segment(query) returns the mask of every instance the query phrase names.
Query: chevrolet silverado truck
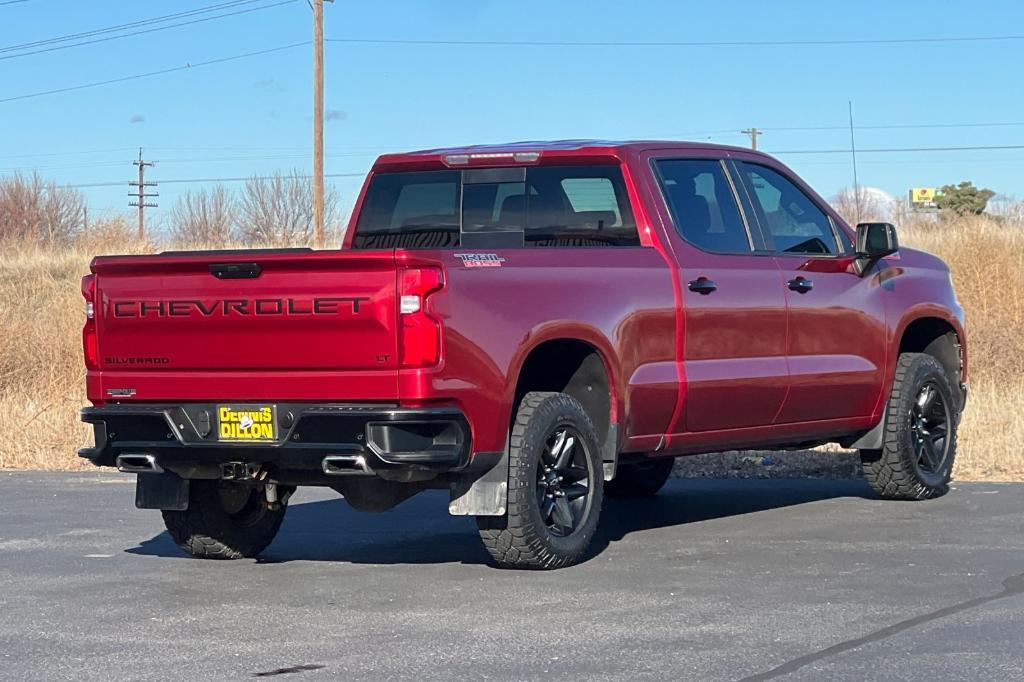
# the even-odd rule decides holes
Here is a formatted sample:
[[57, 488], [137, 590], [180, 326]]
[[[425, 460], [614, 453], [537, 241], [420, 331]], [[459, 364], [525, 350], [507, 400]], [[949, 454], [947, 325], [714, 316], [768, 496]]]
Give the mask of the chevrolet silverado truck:
[[750, 448], [804, 448], [832, 442], [860, 451], [866, 480], [882, 498], [918, 500], [948, 491], [967, 376], [963, 315], [946, 265], [933, 255], [899, 246], [893, 225], [868, 222], [853, 228], [785, 165], [758, 151], [698, 143], [567, 141], [483, 146], [383, 155], [362, 186], [342, 248], [215, 251], [96, 257], [81, 285], [87, 308], [83, 335], [89, 405], [81, 417], [94, 428], [95, 444], [79, 451], [94, 464], [137, 474], [136, 506], [161, 510], [170, 535], [188, 554], [209, 559], [252, 558], [271, 544], [297, 486], [330, 486], [358, 510], [383, 511], [426, 489], [448, 490], [450, 514], [474, 516], [484, 545], [498, 566], [556, 569], [580, 561], [594, 535], [604, 497], [653, 496], [667, 482], [675, 456]]

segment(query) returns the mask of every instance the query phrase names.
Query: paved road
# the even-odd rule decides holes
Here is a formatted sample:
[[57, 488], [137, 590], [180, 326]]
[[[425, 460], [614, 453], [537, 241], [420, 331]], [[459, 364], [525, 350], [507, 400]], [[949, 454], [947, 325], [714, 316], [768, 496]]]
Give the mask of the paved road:
[[303, 489], [296, 495], [280, 535], [262, 560], [220, 563], [183, 558], [164, 533], [159, 512], [134, 510], [132, 479], [115, 474], [0, 473], [0, 678], [13, 680], [236, 679], [278, 675], [294, 681], [350, 678], [537, 678], [583, 676], [587, 679], [1024, 679], [1024, 484], [962, 484], [940, 501], [892, 504], [871, 499], [861, 481], [675, 480], [652, 502], [606, 502], [596, 556], [580, 566], [552, 573], [503, 572], [487, 566], [471, 520], [447, 516], [443, 494], [427, 493], [384, 515], [356, 513], [332, 493]]

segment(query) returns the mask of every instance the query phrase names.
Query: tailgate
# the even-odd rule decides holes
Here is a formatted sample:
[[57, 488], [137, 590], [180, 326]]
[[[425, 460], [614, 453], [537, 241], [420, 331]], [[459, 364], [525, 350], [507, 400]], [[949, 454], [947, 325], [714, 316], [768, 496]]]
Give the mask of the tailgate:
[[[138, 399], [199, 398], [220, 394], [259, 397], [262, 392], [253, 382], [263, 377], [279, 388], [283, 377], [297, 387], [312, 377], [343, 372], [357, 380], [359, 395], [346, 394], [346, 385], [337, 383], [311, 391], [289, 390], [289, 397], [323, 399], [323, 391], [333, 391], [337, 400], [356, 398], [395, 398], [397, 386], [396, 268], [393, 253], [316, 252], [307, 250], [256, 251], [99, 258], [92, 263], [96, 277], [99, 368], [106, 387], [130, 378], [148, 389], [138, 388]], [[202, 386], [188, 380], [244, 383], [246, 389]]]

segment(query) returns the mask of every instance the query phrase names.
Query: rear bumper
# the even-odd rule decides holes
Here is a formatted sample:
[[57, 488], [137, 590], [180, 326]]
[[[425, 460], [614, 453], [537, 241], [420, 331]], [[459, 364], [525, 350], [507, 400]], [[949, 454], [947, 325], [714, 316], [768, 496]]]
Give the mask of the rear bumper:
[[276, 403], [277, 440], [257, 443], [218, 442], [217, 403], [183, 403], [179, 404], [133, 404], [83, 408], [80, 419], [93, 425], [96, 446], [79, 450], [79, 455], [98, 466], [115, 466], [117, 456], [129, 454], [153, 455], [163, 468], [173, 470], [185, 477], [205, 477], [201, 472], [228, 462], [252, 462], [281, 473], [322, 475], [322, 463], [326, 456], [361, 456], [372, 473], [397, 470], [456, 471], [468, 466], [471, 449], [470, 427], [463, 413], [454, 407], [407, 409], [394, 406], [340, 404]]

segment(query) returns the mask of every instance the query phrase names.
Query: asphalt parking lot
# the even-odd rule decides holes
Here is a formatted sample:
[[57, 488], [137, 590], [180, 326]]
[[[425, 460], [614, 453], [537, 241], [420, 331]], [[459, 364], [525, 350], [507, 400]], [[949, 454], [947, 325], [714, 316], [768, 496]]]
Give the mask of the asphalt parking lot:
[[656, 499], [640, 502], [606, 501], [594, 556], [580, 566], [550, 573], [509, 572], [489, 567], [471, 519], [448, 516], [443, 493], [426, 493], [385, 514], [357, 513], [331, 491], [299, 490], [276, 542], [259, 561], [207, 562], [187, 558], [168, 540], [158, 512], [133, 509], [133, 477], [110, 473], [58, 474], [0, 472], [0, 678], [13, 680], [230, 679], [277, 677], [289, 680], [431, 678], [529, 679], [575, 677], [590, 679], [1024, 679], [1024, 484], [961, 484], [943, 499], [918, 504], [875, 501], [860, 480], [673, 480]]

